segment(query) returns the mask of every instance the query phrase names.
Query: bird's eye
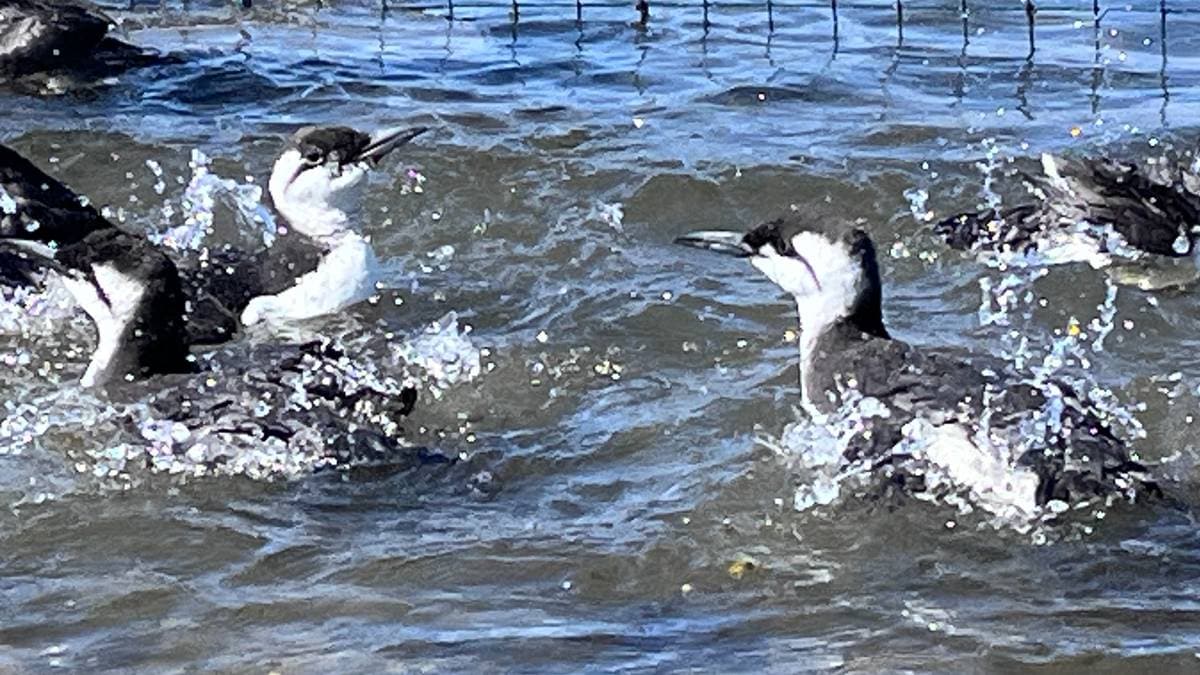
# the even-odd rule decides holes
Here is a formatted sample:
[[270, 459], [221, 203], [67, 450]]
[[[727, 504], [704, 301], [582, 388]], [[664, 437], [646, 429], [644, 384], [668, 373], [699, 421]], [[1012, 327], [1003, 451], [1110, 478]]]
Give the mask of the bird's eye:
[[303, 158], [308, 162], [314, 164], [319, 164], [323, 159], [323, 153], [318, 149], [313, 148], [306, 151]]

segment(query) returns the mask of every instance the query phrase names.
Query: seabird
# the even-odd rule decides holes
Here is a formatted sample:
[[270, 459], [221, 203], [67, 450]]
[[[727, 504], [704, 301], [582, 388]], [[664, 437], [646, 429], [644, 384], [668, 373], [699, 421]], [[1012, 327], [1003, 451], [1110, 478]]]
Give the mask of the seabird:
[[[97, 283], [95, 265], [108, 262], [102, 251], [118, 240], [135, 254], [123, 264], [143, 270], [133, 276], [133, 283], [146, 284], [139, 296], [152, 301], [164, 294], [180, 292], [187, 299], [182, 319], [187, 345], [221, 343], [237, 333], [239, 326], [266, 322], [283, 323], [335, 313], [369, 297], [376, 291], [378, 264], [369, 241], [361, 233], [361, 192], [367, 173], [391, 151], [427, 130], [423, 127], [386, 131], [373, 136], [345, 127], [307, 127], [296, 132], [273, 167], [268, 189], [274, 206], [288, 227], [268, 249], [252, 253], [225, 249], [208, 250], [200, 261], [181, 261], [178, 268], [166, 255], [150, 255], [155, 249], [143, 235], [124, 232], [103, 217], [89, 202], [12, 150], [0, 144], [0, 244], [0, 281], [36, 281], [45, 260], [58, 260], [57, 270], [67, 269], [68, 288], [99, 327], [111, 296], [101, 287], [101, 306], [94, 303], [94, 293], [85, 285]], [[157, 331], [160, 324], [152, 321], [144, 330]]]
[[275, 162], [269, 182], [269, 191], [276, 209], [293, 230], [309, 238], [324, 250], [320, 265], [299, 278], [296, 284], [284, 290], [249, 298], [240, 313], [243, 324], [250, 325], [266, 320], [282, 321], [307, 318], [333, 313], [367, 298], [375, 291], [377, 261], [368, 240], [362, 236], [360, 219], [361, 191], [369, 171], [395, 149], [427, 131], [426, 126], [387, 131], [373, 136], [345, 127], [306, 127], [294, 134], [290, 145]]
[[[911, 468], [933, 466], [951, 476], [954, 484], [997, 512], [1012, 509], [1028, 515], [1053, 501], [1073, 503], [1090, 497], [1116, 495], [1132, 499], [1158, 491], [1104, 414], [1065, 382], [1036, 382], [1019, 377], [999, 364], [969, 354], [921, 349], [891, 337], [883, 321], [881, 281], [874, 243], [862, 228], [812, 223], [795, 214], [757, 226], [746, 233], [701, 231], [677, 238], [677, 243], [743, 258], [794, 298], [798, 311], [802, 400], [823, 414], [835, 411], [854, 395], [876, 399], [889, 409], [886, 415], [870, 415], [844, 451], [843, 460], [884, 471], [904, 486], [919, 483], [922, 473]], [[1019, 447], [1019, 456], [1007, 461], [1003, 458]]]
[[30, 76], [66, 73], [82, 73], [97, 76], [109, 76], [130, 68], [150, 65], [168, 60], [154, 52], [128, 44], [108, 35], [115, 24], [113, 20], [90, 3], [79, 0], [0, 0], [0, 81], [11, 81]]
[[1113, 255], [1135, 257], [1144, 253], [1175, 258], [1196, 257], [1200, 232], [1200, 179], [1195, 164], [1184, 164], [1168, 158], [1143, 165], [1107, 159], [1064, 159], [1047, 154], [1041, 155], [1042, 175], [1021, 172], [1034, 201], [957, 215], [935, 224], [935, 230], [953, 249], [1022, 255], [1037, 252], [1055, 262], [1089, 261], [1100, 267]]

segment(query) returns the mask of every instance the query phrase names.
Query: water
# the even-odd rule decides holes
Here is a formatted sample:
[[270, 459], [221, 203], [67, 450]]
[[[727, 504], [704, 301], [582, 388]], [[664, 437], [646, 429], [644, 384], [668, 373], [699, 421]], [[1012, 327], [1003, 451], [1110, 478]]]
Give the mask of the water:
[[[435, 127], [373, 177], [366, 229], [392, 270], [390, 295], [322, 328], [327, 332], [405, 337], [452, 313], [479, 354], [443, 369], [414, 417], [421, 441], [470, 458], [464, 465], [268, 481], [232, 476], [191, 479], [143, 471], [117, 481], [77, 472], [73, 463], [120, 441], [121, 409], [77, 390], [91, 331], [54, 296], [36, 299], [34, 320], [2, 314], [0, 386], [27, 441], [0, 461], [0, 670], [417, 671], [713, 670], [732, 671], [1194, 670], [1200, 653], [1200, 542], [1186, 513], [1166, 506], [1093, 508], [1044, 539], [943, 502], [877, 503], [845, 492], [798, 504], [807, 474], [777, 443], [798, 419], [791, 309], [751, 268], [671, 246], [672, 237], [692, 229], [745, 226], [789, 206], [819, 203], [868, 224], [883, 254], [888, 323], [902, 339], [1006, 355], [1048, 347], [1086, 331], [1087, 373], [1146, 429], [1139, 447], [1184, 498], [1194, 487], [1198, 312], [1194, 292], [1109, 291], [1104, 270], [1064, 265], [1027, 281], [940, 248], [924, 229], [934, 217], [1020, 195], [1007, 168], [1034, 168], [1044, 150], [1142, 157], [1169, 147], [1193, 149], [1200, 96], [1200, 14], [1172, 2], [1164, 60], [1157, 1], [1110, 7], [1097, 42], [1089, 2], [1042, 7], [1032, 59], [1020, 4], [972, 7], [965, 35], [956, 2], [907, 3], [902, 45], [889, 6], [842, 5], [835, 46], [826, 6], [774, 6], [772, 32], [764, 6], [711, 6], [707, 32], [699, 5], [653, 3], [646, 28], [631, 6], [587, 6], [578, 25], [571, 4], [523, 5], [515, 28], [505, 4], [456, 6], [456, 17], [366, 2], [261, 4], [244, 14], [219, 1], [113, 7], [131, 41], [188, 54], [186, 64], [141, 71], [76, 95], [0, 95], [0, 136], [128, 225], [160, 233], [186, 249], [195, 224], [212, 222], [214, 240], [253, 245], [265, 231], [247, 200], [214, 195], [229, 180], [244, 198], [265, 178], [281, 138], [301, 124], [350, 123], [363, 128], [429, 123]], [[491, 472], [496, 489], [478, 490], [477, 472]]]

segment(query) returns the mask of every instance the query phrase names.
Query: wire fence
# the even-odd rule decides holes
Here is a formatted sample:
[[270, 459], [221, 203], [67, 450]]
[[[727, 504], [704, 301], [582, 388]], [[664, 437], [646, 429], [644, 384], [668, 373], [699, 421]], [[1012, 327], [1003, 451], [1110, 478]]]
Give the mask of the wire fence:
[[[602, 15], [610, 19], [612, 13], [628, 9], [630, 21], [642, 26], [650, 26], [656, 10], [669, 10], [676, 15], [681, 11], [695, 10], [705, 31], [711, 26], [711, 17], [722, 11], [760, 11], [764, 13], [770, 32], [775, 28], [775, 15], [798, 10], [827, 11], [834, 40], [838, 37], [841, 15], [850, 12], [894, 12], [898, 40], [903, 41], [906, 13], [933, 11], [958, 11], [965, 32], [969, 29], [974, 11], [985, 8], [989, 14], [1002, 13], [1023, 14], [1027, 29], [1030, 55], [1036, 51], [1038, 15], [1055, 14], [1076, 14], [1089, 11], [1097, 31], [1111, 8], [1128, 8], [1129, 4], [1103, 0], [1084, 0], [1072, 3], [1023, 0], [723, 0], [552, 0], [377, 0], [381, 12], [405, 11], [440, 14], [449, 21], [474, 20], [472, 13], [502, 11], [513, 25], [520, 23], [523, 12], [561, 9], [566, 13], [573, 12], [575, 21], [582, 23], [592, 16]], [[1151, 4], [1145, 9], [1158, 11], [1162, 34], [1166, 36], [1168, 17], [1172, 14], [1200, 14], [1200, 3], [1188, 3], [1183, 0], [1158, 0], [1156, 8]], [[254, 7], [255, 0], [240, 0], [241, 6], [248, 9]], [[314, 0], [318, 8], [328, 4], [323, 0]]]

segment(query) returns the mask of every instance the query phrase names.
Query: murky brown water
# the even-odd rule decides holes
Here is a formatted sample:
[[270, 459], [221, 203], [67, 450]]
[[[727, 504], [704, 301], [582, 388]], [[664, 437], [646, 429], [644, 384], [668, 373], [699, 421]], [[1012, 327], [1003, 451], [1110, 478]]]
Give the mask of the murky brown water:
[[[1106, 14], [1097, 53], [1089, 2], [1042, 9], [1035, 57], [1029, 60], [1021, 7], [974, 8], [965, 41], [956, 2], [910, 3], [901, 46], [890, 7], [842, 6], [835, 52], [825, 7], [775, 7], [772, 32], [763, 7], [712, 8], [707, 32], [699, 6], [655, 5], [649, 28], [635, 27], [632, 7], [589, 7], [576, 25], [573, 6], [523, 6], [515, 29], [501, 7], [456, 6], [459, 19], [364, 2], [291, 3], [241, 14], [218, 2], [118, 7], [132, 41], [189, 53], [188, 64], [139, 72], [85, 94], [44, 98], [0, 94], [0, 137], [135, 227], [160, 228], [166, 203], [177, 221], [192, 148], [204, 151], [221, 177], [264, 180], [283, 137], [300, 124], [347, 123], [364, 128], [435, 122], [435, 129], [374, 178], [368, 227], [381, 257], [403, 262], [401, 305], [362, 306], [349, 313], [356, 328], [419, 326], [455, 310], [496, 368], [420, 408], [420, 424], [457, 431], [425, 441], [474, 455], [472, 466], [270, 482], [139, 474], [126, 491], [76, 470], [68, 454], [113, 443], [114, 426], [64, 424], [0, 454], [0, 671], [91, 670], [281, 672], [678, 670], [727, 671], [1193, 671], [1200, 662], [1200, 540], [1189, 517], [1167, 506], [1113, 509], [1086, 534], [1044, 544], [940, 504], [910, 503], [895, 509], [845, 496], [829, 506], [797, 513], [791, 508], [795, 477], [756, 437], [777, 437], [797, 416], [791, 309], [753, 270], [671, 246], [672, 237], [696, 227], [742, 227], [791, 205], [822, 201], [868, 223], [884, 255], [888, 322], [912, 342], [998, 350], [1004, 331], [979, 325], [980, 279], [1001, 274], [937, 246], [913, 215], [910, 196], [923, 189], [938, 215], [983, 201], [985, 156], [1028, 162], [1044, 150], [1142, 157], [1162, 142], [1193, 148], [1200, 101], [1200, 15], [1173, 1], [1164, 64], [1157, 2], [1136, 1]], [[1162, 459], [1181, 496], [1193, 491], [1200, 317], [1194, 289], [1153, 294], [1119, 289], [1115, 330], [1094, 358], [1090, 375], [1117, 392], [1148, 429], [1143, 453]], [[38, 401], [48, 418], [105, 406], [74, 389], [86, 360], [63, 352], [92, 338], [80, 319], [47, 331], [0, 338], [0, 353], [31, 352], [35, 359], [0, 376], [8, 402]], [[1105, 298], [1104, 271], [1064, 266], [1036, 283], [1047, 305], [1015, 328], [1045, 343], [1074, 316], [1087, 323]], [[497, 475], [498, 492], [485, 496], [467, 485], [481, 465]], [[420, 194], [403, 190], [409, 167], [427, 177]], [[147, 159], [161, 164], [167, 187], [159, 194]], [[730, 564], [749, 557], [756, 565], [736, 579]]]

